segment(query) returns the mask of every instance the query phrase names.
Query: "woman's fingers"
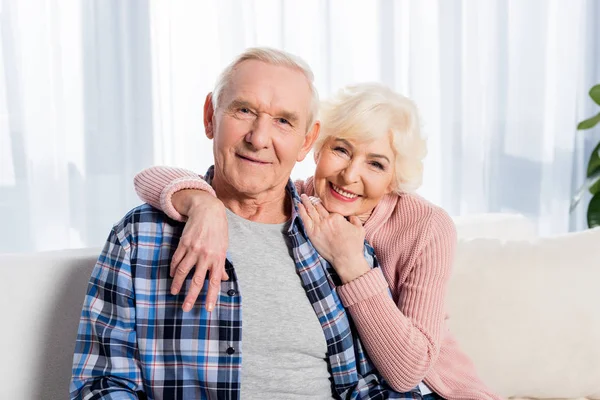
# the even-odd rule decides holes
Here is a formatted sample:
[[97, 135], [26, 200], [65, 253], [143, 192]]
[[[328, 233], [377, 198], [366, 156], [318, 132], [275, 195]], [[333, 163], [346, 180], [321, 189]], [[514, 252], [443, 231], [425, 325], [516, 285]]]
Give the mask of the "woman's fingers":
[[184, 301], [183, 308], [184, 312], [189, 312], [193, 307], [201, 291], [204, 284], [204, 280], [206, 276], [206, 270], [201, 270], [197, 268]]
[[316, 199], [318, 200], [314, 201], [313, 202], [314, 206], [321, 218], [326, 219], [330, 214], [325, 208], [321, 202], [317, 197]]
[[221, 282], [223, 279], [223, 275], [226, 275], [224, 268], [224, 260], [217, 260], [210, 269], [210, 276], [208, 288], [205, 303], [205, 307], [208, 312], [211, 312], [216, 304], [220, 290], [221, 286]]
[[301, 197], [302, 203], [306, 209], [307, 212], [310, 217], [313, 221], [313, 222], [317, 222], [320, 220], [320, 216], [310, 199], [307, 195], [303, 194]]
[[174, 254], [170, 264], [170, 271], [169, 273], [171, 278], [174, 277], [175, 272], [177, 269], [180, 263], [183, 259], [185, 256], [187, 252], [187, 247], [185, 246], [180, 242]]
[[187, 252], [185, 257], [183, 259], [178, 265], [173, 275], [173, 281], [171, 285], [171, 292], [173, 295], [178, 294], [185, 280], [189, 273], [196, 263], [197, 259], [191, 252]]
[[299, 203], [298, 206], [298, 210], [300, 217], [302, 220], [307, 231], [307, 234], [311, 232], [313, 228], [313, 222], [311, 218], [308, 214], [305, 206], [301, 203]]
[[363, 226], [361, 221], [360, 220], [357, 216], [350, 216], [349, 218], [349, 222], [350, 222], [354, 225], [358, 227], [362, 227]]

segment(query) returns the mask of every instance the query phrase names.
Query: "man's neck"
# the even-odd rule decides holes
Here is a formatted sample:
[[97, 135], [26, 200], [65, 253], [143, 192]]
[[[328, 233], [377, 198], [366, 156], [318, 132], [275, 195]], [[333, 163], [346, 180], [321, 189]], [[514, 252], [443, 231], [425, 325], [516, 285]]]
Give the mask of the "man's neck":
[[249, 196], [239, 192], [225, 184], [215, 176], [212, 182], [212, 186], [217, 196], [229, 210], [241, 217], [250, 221], [268, 224], [276, 224], [283, 223], [289, 220], [291, 216], [291, 202], [285, 187], [281, 188], [273, 189], [255, 196]]

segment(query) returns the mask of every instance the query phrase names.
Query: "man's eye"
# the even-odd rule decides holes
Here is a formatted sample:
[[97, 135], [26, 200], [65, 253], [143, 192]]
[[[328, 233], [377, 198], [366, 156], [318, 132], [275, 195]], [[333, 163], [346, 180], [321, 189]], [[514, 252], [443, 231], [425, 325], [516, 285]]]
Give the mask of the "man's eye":
[[290, 122], [287, 119], [283, 118], [279, 118], [278, 121], [281, 124], [289, 125], [291, 126]]
[[250, 110], [247, 108], [241, 108], [238, 110], [242, 113], [250, 113]]

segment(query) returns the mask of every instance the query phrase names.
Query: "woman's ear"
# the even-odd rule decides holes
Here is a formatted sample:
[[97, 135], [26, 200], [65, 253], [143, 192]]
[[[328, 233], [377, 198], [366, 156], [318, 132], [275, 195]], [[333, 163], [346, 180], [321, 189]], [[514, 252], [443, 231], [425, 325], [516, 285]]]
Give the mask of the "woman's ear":
[[386, 190], [386, 194], [392, 193], [393, 192], [397, 190], [399, 185], [396, 173], [394, 173], [391, 181], [389, 185]]
[[320, 142], [320, 146], [318, 148], [314, 147], [313, 150], [313, 155], [315, 164], [318, 164], [320, 157], [325, 146], [327, 146], [328, 142], [329, 142], [330, 138], [328, 138], [324, 141]]
[[315, 150], [314, 153], [314, 160], [315, 164], [318, 164], [321, 149], [317, 150], [319, 151]]

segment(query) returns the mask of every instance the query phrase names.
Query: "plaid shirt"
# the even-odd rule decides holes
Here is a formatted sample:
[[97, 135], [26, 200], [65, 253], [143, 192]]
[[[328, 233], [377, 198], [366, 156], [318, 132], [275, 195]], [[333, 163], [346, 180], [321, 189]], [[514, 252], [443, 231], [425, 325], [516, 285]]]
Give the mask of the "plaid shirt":
[[[242, 326], [242, 305], [239, 287], [233, 265], [226, 260], [226, 270], [231, 280], [222, 283], [217, 305], [211, 314], [200, 306], [185, 314], [181, 309], [191, 278], [187, 279], [183, 289], [175, 296], [170, 294], [169, 264], [179, 241], [184, 225], [169, 219], [161, 212], [146, 204], [129, 212], [112, 230], [93, 271], [84, 303], [76, 343], [70, 392], [72, 399], [239, 399], [242, 362], [241, 348]], [[320, 257], [307, 238], [296, 207], [300, 200], [291, 180], [286, 188], [294, 203], [292, 218], [288, 233], [292, 241], [295, 264], [302, 283], [324, 330], [332, 379], [332, 397], [347, 399], [421, 399], [418, 387], [405, 394], [395, 393], [373, 367], [362, 347], [358, 335], [335, 290], [335, 284], [340, 281], [330, 264]], [[372, 247], [365, 245], [365, 256], [371, 265], [378, 266]], [[206, 294], [208, 280], [199, 296], [203, 300]], [[207, 177], [212, 178], [212, 167]]]

